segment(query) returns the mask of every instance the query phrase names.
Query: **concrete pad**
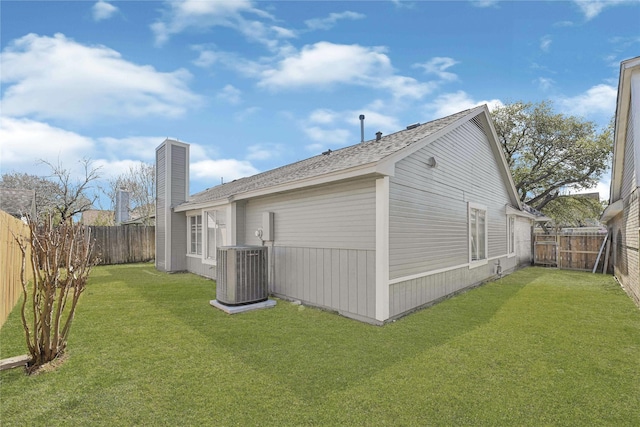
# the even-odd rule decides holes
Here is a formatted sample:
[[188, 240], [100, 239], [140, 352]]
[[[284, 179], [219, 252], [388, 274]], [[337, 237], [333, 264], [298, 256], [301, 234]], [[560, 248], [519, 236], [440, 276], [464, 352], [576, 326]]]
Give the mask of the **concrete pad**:
[[229, 314], [235, 314], [254, 310], [274, 307], [276, 304], [276, 300], [268, 300], [256, 303], [236, 306], [231, 306], [225, 305], [221, 303], [216, 300], [211, 300], [210, 305], [223, 311]]

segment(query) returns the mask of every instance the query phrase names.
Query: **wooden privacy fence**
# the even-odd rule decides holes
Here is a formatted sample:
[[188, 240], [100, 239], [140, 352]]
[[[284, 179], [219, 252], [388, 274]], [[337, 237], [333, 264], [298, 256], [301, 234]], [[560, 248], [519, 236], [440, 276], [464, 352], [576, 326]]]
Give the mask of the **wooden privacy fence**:
[[[5, 212], [0, 210], [0, 321], [0, 327], [3, 325], [21, 295], [22, 289], [21, 281], [22, 253], [15, 237], [29, 239], [29, 227], [20, 220], [13, 217]], [[30, 254], [28, 253], [25, 272], [26, 277], [30, 280], [33, 276], [33, 272], [30, 260]]]
[[95, 239], [95, 247], [94, 252], [99, 258], [99, 264], [104, 265], [143, 262], [149, 261], [155, 259], [155, 227], [151, 226], [90, 226], [91, 232], [91, 237]]
[[[576, 270], [593, 271], [597, 260], [598, 262], [597, 270], [601, 272], [605, 261], [605, 254], [601, 251], [606, 235], [599, 233], [541, 234], [536, 233], [533, 240], [534, 252], [534, 264], [538, 265], [551, 266], [557, 267], [563, 269]], [[601, 255], [598, 260], [599, 253]]]

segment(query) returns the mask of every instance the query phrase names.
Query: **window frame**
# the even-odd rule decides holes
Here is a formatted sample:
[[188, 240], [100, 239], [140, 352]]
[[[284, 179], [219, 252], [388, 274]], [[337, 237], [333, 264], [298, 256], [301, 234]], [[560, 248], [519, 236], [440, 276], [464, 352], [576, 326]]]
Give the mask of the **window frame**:
[[[470, 202], [468, 202], [468, 247], [469, 251], [468, 256], [469, 264], [469, 268], [473, 268], [488, 264], [488, 224], [489, 220], [487, 208], [486, 206]], [[474, 235], [476, 240], [479, 240], [480, 235], [478, 234], [479, 228], [479, 216], [475, 217], [477, 211], [484, 213], [484, 230], [483, 249], [483, 254], [479, 253], [479, 249], [476, 249], [476, 259], [474, 259]], [[474, 223], [471, 219], [475, 219]], [[482, 259], [479, 255], [483, 255]]]
[[[203, 252], [202, 251], [203, 247], [202, 242], [202, 213], [187, 215], [187, 255], [194, 257], [201, 257]], [[194, 253], [192, 250], [193, 237], [195, 234], [196, 240], [195, 244], [196, 250]], [[195, 223], [196, 229], [194, 234], [192, 230], [193, 225], [192, 222], [195, 218], [196, 224]], [[200, 218], [200, 228], [198, 234], [198, 218]], [[200, 252], [197, 251], [199, 247]]]
[[516, 215], [507, 215], [506, 219], [507, 223], [507, 256], [510, 258], [516, 256], [516, 240], [515, 236], [516, 232], [516, 224], [517, 220]]
[[[204, 264], [217, 265], [217, 248], [226, 245], [227, 236], [226, 221], [227, 213], [225, 209], [209, 209], [203, 211], [203, 218], [207, 218], [203, 225], [203, 249], [202, 258]], [[212, 257], [209, 256], [210, 232], [213, 232], [213, 239], [215, 250]], [[214, 227], [209, 227], [209, 218], [211, 214], [213, 217]], [[220, 217], [224, 217], [224, 223], [221, 224], [222, 219]], [[220, 237], [221, 242], [218, 242]]]

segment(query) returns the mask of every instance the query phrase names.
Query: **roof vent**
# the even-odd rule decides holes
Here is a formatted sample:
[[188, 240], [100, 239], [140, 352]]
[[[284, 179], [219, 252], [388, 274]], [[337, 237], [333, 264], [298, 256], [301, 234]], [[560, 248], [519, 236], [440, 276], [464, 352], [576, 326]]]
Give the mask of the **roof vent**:
[[421, 125], [421, 123], [417, 122], [419, 123], [415, 123], [407, 126], [406, 129], [409, 130], [413, 129]]
[[359, 117], [361, 128], [361, 143], [364, 142], [364, 123], [365, 115], [363, 114], [362, 113]]
[[379, 132], [376, 132], [376, 141], [380, 141], [380, 140], [382, 136], [382, 132], [381, 131], [377, 131]]

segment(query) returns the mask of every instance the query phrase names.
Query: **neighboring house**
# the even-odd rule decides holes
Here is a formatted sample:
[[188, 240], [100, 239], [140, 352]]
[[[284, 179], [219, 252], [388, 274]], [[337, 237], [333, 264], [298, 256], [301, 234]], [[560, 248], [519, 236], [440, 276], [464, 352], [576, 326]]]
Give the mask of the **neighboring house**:
[[615, 121], [613, 162], [609, 205], [605, 210], [602, 219], [610, 229], [613, 245], [612, 256], [615, 276], [636, 304], [640, 305], [639, 241], [640, 225], [640, 210], [638, 198], [638, 186], [640, 182], [640, 56], [621, 62]]
[[338, 150], [328, 150], [320, 155], [269, 171], [214, 187], [189, 197], [189, 144], [167, 139], [156, 149], [157, 193], [156, 230], [156, 267], [162, 271], [188, 271], [212, 278], [216, 278], [216, 248], [227, 245], [266, 245], [270, 252], [270, 293], [276, 296], [336, 311], [346, 316], [378, 325], [464, 289], [531, 263], [531, 227], [535, 216], [522, 209], [486, 105], [423, 124], [413, 125], [402, 131]]
[[137, 207], [131, 210], [130, 215], [130, 219], [121, 223], [123, 225], [142, 225], [155, 226], [155, 205], [153, 204]]
[[114, 211], [108, 210], [103, 210], [91, 209], [82, 212], [81, 217], [80, 224], [88, 226], [111, 226], [115, 225], [114, 215], [115, 215]]
[[1, 187], [0, 185], [0, 209], [19, 219], [25, 220], [29, 217], [34, 219], [36, 217], [36, 213], [35, 190], [31, 189], [16, 189]]

